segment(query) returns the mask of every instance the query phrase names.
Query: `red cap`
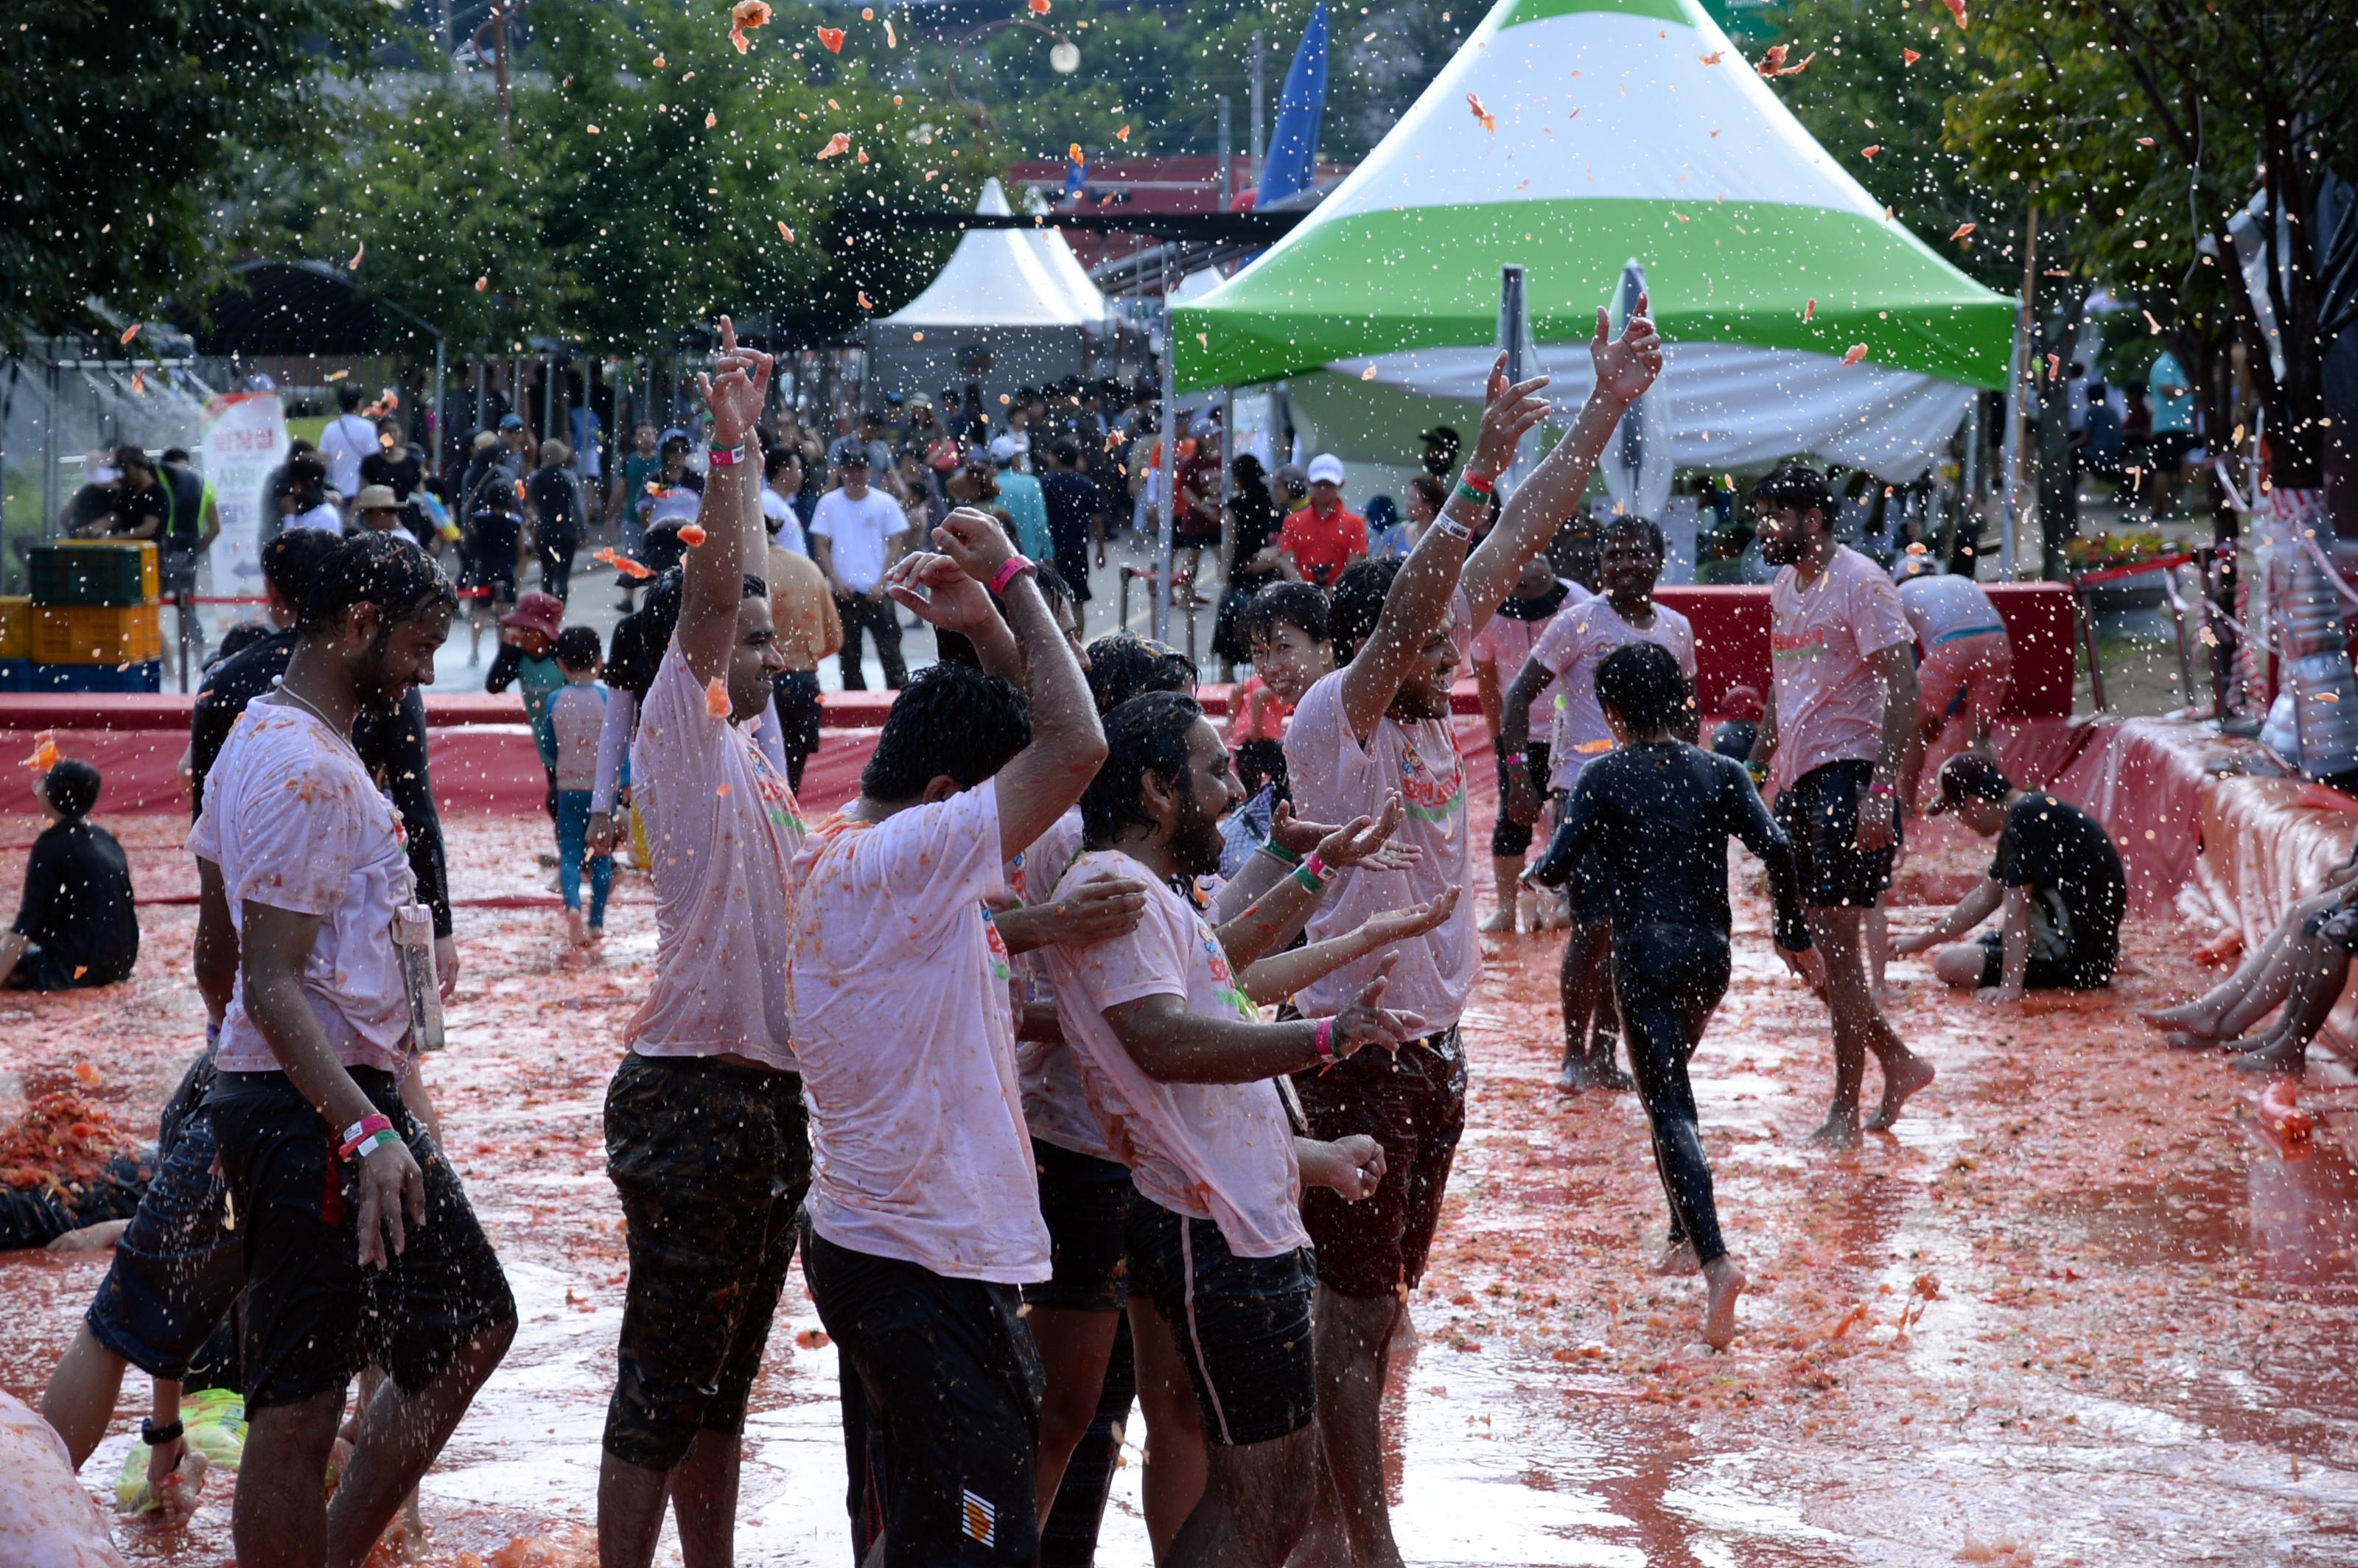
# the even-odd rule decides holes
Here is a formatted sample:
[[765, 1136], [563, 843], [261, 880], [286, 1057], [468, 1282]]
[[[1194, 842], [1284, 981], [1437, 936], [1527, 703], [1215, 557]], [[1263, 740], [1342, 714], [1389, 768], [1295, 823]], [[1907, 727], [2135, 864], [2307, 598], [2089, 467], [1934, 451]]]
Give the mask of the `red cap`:
[[562, 633], [565, 610], [564, 602], [552, 594], [532, 590], [520, 596], [515, 608], [501, 620], [503, 626], [539, 632], [553, 642]]

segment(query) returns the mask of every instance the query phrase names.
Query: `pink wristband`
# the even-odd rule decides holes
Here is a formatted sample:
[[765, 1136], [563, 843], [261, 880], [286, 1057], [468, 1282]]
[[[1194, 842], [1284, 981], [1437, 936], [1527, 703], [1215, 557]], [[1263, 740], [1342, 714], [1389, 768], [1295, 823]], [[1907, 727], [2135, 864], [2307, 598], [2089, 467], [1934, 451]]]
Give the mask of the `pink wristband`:
[[339, 1150], [340, 1158], [350, 1159], [361, 1144], [378, 1133], [392, 1130], [392, 1123], [388, 1118], [380, 1113], [365, 1117], [347, 1130]]
[[1322, 1063], [1327, 1067], [1334, 1065], [1336, 1060], [1333, 1048], [1332, 1041], [1334, 1020], [1330, 1017], [1316, 1020], [1314, 1034], [1314, 1045]]
[[993, 596], [1001, 596], [1006, 588], [1020, 572], [1033, 568], [1034, 563], [1019, 552], [1011, 556], [995, 575], [989, 587]]
[[724, 467], [738, 466], [750, 460], [746, 446], [741, 445], [730, 448], [712, 447], [708, 449], [708, 461], [712, 466]]

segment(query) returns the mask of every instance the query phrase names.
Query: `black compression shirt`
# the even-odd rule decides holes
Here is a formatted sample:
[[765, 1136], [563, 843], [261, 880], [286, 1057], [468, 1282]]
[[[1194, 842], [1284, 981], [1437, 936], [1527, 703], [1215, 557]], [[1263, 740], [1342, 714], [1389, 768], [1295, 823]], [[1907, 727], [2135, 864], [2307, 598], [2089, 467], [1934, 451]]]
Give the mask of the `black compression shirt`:
[[1563, 823], [1541, 864], [1539, 879], [1559, 884], [1592, 849], [1601, 856], [1609, 884], [1612, 925], [1617, 933], [1649, 924], [1705, 925], [1725, 933], [1733, 924], [1727, 891], [1726, 842], [1739, 838], [1769, 872], [1779, 944], [1795, 951], [1810, 946], [1790, 843], [1769, 815], [1746, 769], [1738, 763], [1677, 741], [1628, 744], [1583, 767]]

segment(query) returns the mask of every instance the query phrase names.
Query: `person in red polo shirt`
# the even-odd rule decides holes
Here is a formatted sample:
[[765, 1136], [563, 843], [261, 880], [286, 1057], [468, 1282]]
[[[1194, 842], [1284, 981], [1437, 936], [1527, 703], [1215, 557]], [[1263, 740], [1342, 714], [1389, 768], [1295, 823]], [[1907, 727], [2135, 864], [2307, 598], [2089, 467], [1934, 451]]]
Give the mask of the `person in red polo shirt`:
[[1308, 505], [1286, 517], [1278, 544], [1281, 563], [1289, 577], [1329, 589], [1345, 567], [1369, 553], [1365, 518], [1343, 507], [1340, 492], [1346, 477], [1344, 464], [1331, 452], [1314, 457], [1308, 470], [1312, 492]]

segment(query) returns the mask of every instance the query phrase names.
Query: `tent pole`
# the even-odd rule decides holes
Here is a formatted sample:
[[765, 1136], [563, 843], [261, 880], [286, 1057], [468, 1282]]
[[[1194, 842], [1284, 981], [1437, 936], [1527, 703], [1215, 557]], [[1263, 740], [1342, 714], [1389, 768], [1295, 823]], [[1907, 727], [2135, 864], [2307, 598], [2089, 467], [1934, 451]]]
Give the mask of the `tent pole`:
[[1160, 503], [1158, 562], [1152, 623], [1155, 639], [1165, 642], [1171, 595], [1174, 549], [1175, 456], [1177, 420], [1175, 392], [1175, 356], [1172, 336], [1170, 280], [1168, 271], [1168, 246], [1158, 252], [1157, 262], [1163, 312], [1163, 343], [1161, 370], [1162, 439], [1157, 496]]
[[2028, 401], [2037, 383], [2030, 360], [2037, 273], [2037, 206], [2027, 208], [2021, 314], [2017, 331], [2014, 385], [2010, 388], [2008, 442], [2012, 448], [2008, 465], [2006, 506], [2002, 547], [2002, 579], [2010, 581], [2018, 579], [2018, 536], [2027, 497], [2034, 493], [2029, 475], [2030, 457], [2027, 437]]

